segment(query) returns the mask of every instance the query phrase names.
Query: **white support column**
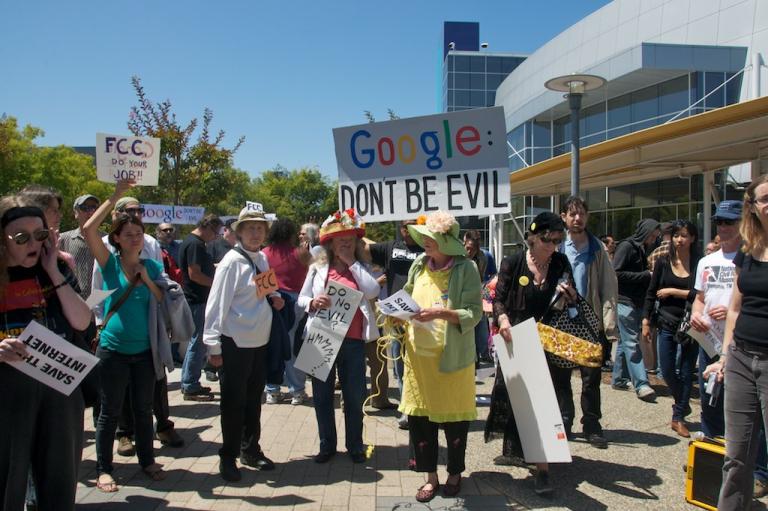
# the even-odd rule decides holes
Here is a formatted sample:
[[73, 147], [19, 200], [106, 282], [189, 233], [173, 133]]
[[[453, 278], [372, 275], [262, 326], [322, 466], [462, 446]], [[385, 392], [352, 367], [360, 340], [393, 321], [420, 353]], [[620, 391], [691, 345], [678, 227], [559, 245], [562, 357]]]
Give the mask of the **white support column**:
[[703, 174], [703, 226], [703, 244], [704, 246], [711, 241], [711, 226], [712, 198], [714, 175], [714, 171], [705, 171]]

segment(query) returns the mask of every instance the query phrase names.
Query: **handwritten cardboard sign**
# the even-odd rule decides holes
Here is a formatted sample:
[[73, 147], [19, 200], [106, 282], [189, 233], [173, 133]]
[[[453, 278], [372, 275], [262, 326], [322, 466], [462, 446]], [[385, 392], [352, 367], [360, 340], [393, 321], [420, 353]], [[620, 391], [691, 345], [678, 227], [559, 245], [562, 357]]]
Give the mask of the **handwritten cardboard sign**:
[[399, 319], [406, 320], [410, 319], [413, 315], [421, 310], [418, 305], [408, 293], [401, 289], [392, 295], [382, 300], [377, 301], [377, 305], [382, 314], [394, 317]]
[[96, 154], [97, 180], [105, 182], [113, 183], [119, 180], [134, 179], [137, 184], [147, 186], [157, 186], [159, 177], [161, 143], [160, 138], [127, 136], [97, 133]]
[[294, 365], [301, 370], [321, 380], [326, 381], [340, 349], [344, 338], [361, 301], [363, 297], [363, 293], [334, 281], [329, 281], [324, 292], [331, 298], [331, 307], [317, 311], [305, 335], [305, 340]]
[[539, 337], [535, 321], [531, 318], [512, 327], [512, 342], [507, 344], [501, 335], [494, 336], [493, 340], [522, 444], [526, 463], [561, 462], [571, 462], [569, 446], [545, 356]]
[[253, 279], [257, 289], [257, 294], [258, 298], [263, 298], [268, 295], [275, 292], [279, 289], [276, 273], [274, 269], [271, 269], [266, 272], [261, 272], [253, 277]]
[[8, 363], [13, 367], [46, 385], [68, 396], [75, 390], [82, 380], [98, 363], [98, 359], [90, 353], [78, 348], [48, 329], [33, 320], [18, 338], [25, 344], [28, 355], [24, 360]]

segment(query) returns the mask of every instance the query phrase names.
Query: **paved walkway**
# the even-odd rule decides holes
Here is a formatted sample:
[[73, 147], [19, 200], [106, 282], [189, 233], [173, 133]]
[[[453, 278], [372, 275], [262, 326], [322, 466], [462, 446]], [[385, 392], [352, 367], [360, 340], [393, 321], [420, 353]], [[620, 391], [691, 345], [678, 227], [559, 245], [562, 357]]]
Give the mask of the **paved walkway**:
[[[428, 506], [417, 503], [413, 497], [424, 477], [407, 469], [407, 431], [398, 430], [394, 412], [371, 411], [365, 422], [365, 441], [375, 444], [375, 451], [367, 463], [355, 466], [343, 452], [326, 465], [315, 464], [311, 458], [318, 450], [316, 423], [312, 405], [293, 406], [289, 403], [263, 406], [261, 444], [267, 455], [277, 463], [276, 471], [263, 473], [243, 468], [243, 481], [229, 485], [219, 478], [217, 450], [221, 440], [218, 399], [211, 403], [183, 402], [179, 389], [179, 369], [169, 375], [172, 417], [187, 445], [175, 450], [155, 442], [156, 454], [169, 476], [164, 482], [152, 482], [139, 470], [136, 458], [115, 457], [115, 477], [121, 489], [115, 494], [103, 494], [96, 488], [94, 432], [89, 411], [86, 415], [86, 445], [77, 496], [78, 510], [142, 511], [157, 510], [245, 510], [252, 509], [297, 510], [342, 510], [465, 509], [482, 511], [536, 509], [599, 510], [608, 509], [680, 510], [695, 509], [684, 501], [684, 467], [688, 443], [670, 431], [671, 398], [661, 396], [654, 405], [639, 401], [632, 392], [612, 390], [604, 374], [603, 395], [603, 426], [611, 447], [601, 451], [580, 440], [570, 443], [574, 462], [551, 468], [555, 495], [547, 500], [534, 495], [532, 476], [527, 468], [494, 466], [492, 459], [500, 453], [501, 441], [483, 443], [484, 419], [472, 423], [468, 445], [467, 466], [459, 499], [436, 498]], [[336, 411], [339, 445], [343, 447], [343, 418], [340, 410]], [[478, 385], [478, 395], [489, 396], [491, 379]], [[691, 429], [696, 430], [700, 409], [694, 400]], [[478, 409], [481, 419], [487, 415], [487, 404]], [[574, 377], [574, 391], [577, 397], [581, 381]], [[440, 478], [445, 479], [443, 450]], [[665, 389], [654, 378], [655, 387], [662, 393]], [[211, 384], [218, 395], [218, 384]], [[766, 509], [757, 503], [755, 509]]]

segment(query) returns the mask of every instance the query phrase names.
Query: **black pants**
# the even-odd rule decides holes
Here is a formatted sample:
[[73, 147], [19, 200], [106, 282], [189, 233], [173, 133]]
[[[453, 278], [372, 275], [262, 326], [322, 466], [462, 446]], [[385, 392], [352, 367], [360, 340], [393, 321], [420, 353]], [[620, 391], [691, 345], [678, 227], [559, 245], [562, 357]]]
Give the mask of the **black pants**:
[[11, 511], [24, 510], [27, 482], [31, 470], [37, 493], [37, 509], [43, 511], [74, 511], [78, 469], [81, 459], [83, 440], [83, 398], [79, 387], [68, 397], [36, 381], [7, 364], [0, 363], [0, 386], [5, 394], [0, 401], [0, 509]]
[[[409, 434], [411, 443], [415, 446], [416, 472], [437, 472], [438, 450], [439, 452], [438, 437], [439, 424], [431, 421], [427, 417], [417, 416], [409, 416]], [[460, 474], [465, 470], [465, 457], [467, 440], [469, 428], [469, 421], [442, 423], [445, 434], [447, 446], [447, 470], [450, 476]]]
[[[168, 395], [167, 376], [160, 380], [156, 381], [153, 396], [153, 411], [156, 421], [155, 432], [160, 432], [169, 430], [174, 427], [174, 422], [169, 419], [170, 413]], [[130, 391], [126, 393], [120, 417], [118, 422], [117, 437], [127, 436], [133, 438], [134, 432], [134, 426], [133, 415], [131, 405], [131, 396]]]
[[[582, 381], [581, 407], [583, 415], [581, 421], [585, 434], [602, 433], [602, 429], [600, 423], [601, 415], [600, 396], [601, 368], [578, 367]], [[573, 369], [565, 369], [554, 366], [550, 362], [549, 367], [565, 430], [571, 431], [575, 414], [571, 382], [571, 376]]]
[[231, 459], [238, 457], [241, 452], [257, 456], [261, 451], [259, 443], [260, 436], [261, 400], [266, 381], [266, 364], [267, 346], [256, 348], [238, 348], [231, 338], [222, 335], [221, 340], [223, 364], [220, 370], [222, 446], [219, 451], [220, 457]]

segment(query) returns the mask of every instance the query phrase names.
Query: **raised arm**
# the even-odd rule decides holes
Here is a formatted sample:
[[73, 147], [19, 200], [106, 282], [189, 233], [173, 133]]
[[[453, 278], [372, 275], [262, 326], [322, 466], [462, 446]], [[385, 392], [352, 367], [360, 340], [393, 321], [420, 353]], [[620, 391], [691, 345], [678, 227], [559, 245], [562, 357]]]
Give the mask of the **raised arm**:
[[110, 255], [110, 251], [104, 243], [101, 238], [98, 231], [101, 224], [119, 199], [127, 190], [135, 186], [135, 181], [120, 181], [116, 184], [115, 191], [112, 196], [104, 200], [94, 214], [88, 219], [83, 227], [82, 232], [88, 246], [96, 261], [100, 267], [104, 267]]

